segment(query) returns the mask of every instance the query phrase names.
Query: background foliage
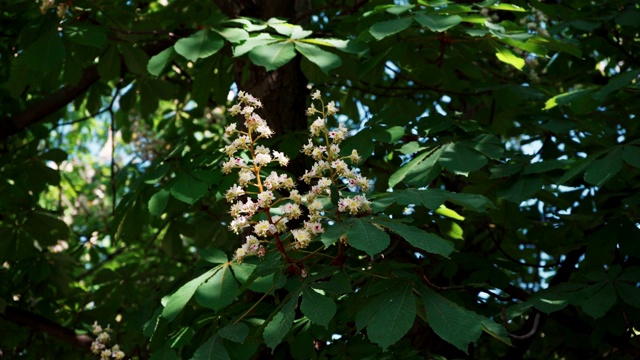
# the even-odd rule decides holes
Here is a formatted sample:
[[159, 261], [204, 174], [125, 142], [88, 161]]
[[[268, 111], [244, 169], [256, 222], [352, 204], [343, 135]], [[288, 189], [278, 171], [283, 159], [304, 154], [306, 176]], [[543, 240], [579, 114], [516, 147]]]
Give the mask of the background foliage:
[[[0, 264], [0, 352], [11, 358], [90, 358], [91, 323], [112, 324], [112, 338], [130, 357], [139, 359], [364, 358], [639, 358], [640, 279], [638, 86], [640, 9], [635, 1], [423, 1], [180, 1], [0, 1], [0, 96]], [[354, 241], [338, 262], [335, 245], [306, 260], [310, 275], [304, 278], [289, 273], [277, 253], [238, 264], [228, 259], [241, 240], [226, 228], [230, 218], [223, 194], [235, 180], [221, 173], [224, 126], [235, 121], [225, 112], [238, 88], [262, 99], [261, 113], [278, 134], [268, 144], [293, 158], [287, 171], [299, 177], [310, 164], [298, 152], [306, 137], [309, 83], [342, 109], [332, 126], [342, 123], [354, 133], [342, 150], [356, 149], [366, 158], [361, 173], [373, 180], [372, 214], [333, 225], [309, 250], [317, 250], [348, 232]], [[307, 253], [290, 252], [298, 260]]]

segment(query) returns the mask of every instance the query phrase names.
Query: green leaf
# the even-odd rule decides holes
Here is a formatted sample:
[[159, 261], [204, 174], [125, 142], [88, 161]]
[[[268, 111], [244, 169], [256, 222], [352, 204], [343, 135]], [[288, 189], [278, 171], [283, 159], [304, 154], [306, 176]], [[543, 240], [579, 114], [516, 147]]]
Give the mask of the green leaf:
[[22, 224], [22, 228], [31, 236], [32, 240], [37, 240], [40, 246], [50, 246], [55, 245], [58, 241], [67, 239], [69, 234], [69, 229], [66, 223], [59, 219], [44, 213], [36, 212], [31, 212], [26, 221]]
[[177, 199], [191, 205], [197, 201], [208, 192], [208, 185], [204, 182], [199, 180], [187, 173], [182, 173], [177, 176], [176, 180], [170, 189], [171, 194]]
[[403, 154], [408, 155], [412, 154], [416, 152], [425, 149], [416, 141], [412, 141], [410, 142], [405, 144], [401, 147], [399, 151]]
[[348, 230], [353, 224], [353, 218], [349, 218], [343, 222], [340, 222], [328, 227], [325, 232], [321, 234], [320, 239], [327, 249], [331, 245], [338, 241], [342, 236], [346, 234]]
[[42, 156], [42, 160], [49, 160], [55, 162], [56, 164], [60, 164], [64, 161], [68, 159], [68, 153], [61, 149], [55, 148], [47, 150]]
[[127, 68], [133, 73], [142, 75], [148, 70], [146, 70], [149, 59], [148, 55], [141, 49], [128, 44], [121, 44], [120, 46]]
[[637, 79], [640, 74], [640, 69], [636, 70], [626, 71], [610, 78], [609, 82], [598, 91], [593, 94], [593, 98], [600, 101], [604, 101], [607, 96], [611, 93], [620, 89], [632, 82], [633, 80]]
[[224, 28], [213, 28], [212, 30], [218, 33], [228, 41], [232, 43], [238, 43], [247, 40], [249, 36], [248, 32], [243, 29], [236, 28], [230, 27], [226, 27]]
[[424, 250], [430, 253], [437, 254], [447, 257], [454, 251], [454, 244], [451, 242], [431, 233], [422, 230], [415, 227], [392, 221], [380, 218], [376, 218], [376, 222], [401, 236], [414, 247]]
[[179, 348], [189, 343], [195, 332], [192, 327], [187, 326], [182, 328], [169, 339], [169, 344], [171, 348]]
[[220, 264], [227, 263], [228, 259], [226, 255], [222, 250], [215, 248], [211, 248], [200, 249], [198, 252], [200, 258], [208, 262], [216, 264]]
[[222, 338], [238, 343], [244, 343], [246, 338], [249, 333], [249, 327], [245, 323], [239, 322], [241, 323], [236, 323], [228, 325], [222, 328], [218, 331], [218, 335]]
[[346, 53], [360, 55], [364, 54], [368, 50], [367, 46], [364, 42], [357, 40], [346, 40], [326, 38], [316, 39], [310, 38], [301, 39], [300, 42], [309, 43], [317, 45], [333, 47], [337, 49]]
[[414, 15], [415, 20], [423, 26], [424, 26], [435, 32], [442, 32], [448, 29], [461, 23], [462, 19], [459, 15], [446, 15], [428, 14], [423, 12], [419, 12]]
[[107, 47], [107, 50], [99, 57], [99, 61], [97, 67], [98, 72], [102, 79], [107, 80], [119, 77], [120, 75], [120, 67], [121, 63], [118, 50], [115, 44]]
[[297, 294], [294, 294], [284, 305], [281, 310], [277, 313], [264, 329], [263, 337], [267, 346], [273, 350], [276, 346], [280, 344], [291, 328], [295, 315], [295, 309], [297, 305]]
[[498, 196], [505, 200], [517, 203], [532, 198], [538, 191], [542, 190], [544, 183], [542, 179], [538, 177], [521, 177], [514, 183], [509, 187], [505, 189], [498, 191]]
[[217, 311], [227, 306], [235, 301], [239, 288], [238, 284], [235, 280], [228, 263], [222, 265], [221, 269], [217, 272], [207, 281], [197, 288], [195, 294], [195, 298], [198, 303], [205, 307], [213, 309]]
[[487, 164], [487, 160], [485, 156], [475, 150], [473, 150], [461, 143], [455, 143], [451, 144], [447, 144], [443, 149], [443, 151], [438, 160], [441, 165], [448, 170], [461, 175], [468, 175], [469, 172], [477, 170], [483, 167]]
[[195, 33], [188, 37], [180, 39], [173, 45], [176, 52], [192, 62], [194, 62], [201, 58], [209, 57], [219, 51], [224, 45], [224, 41], [220, 35], [208, 29], [204, 29]]
[[368, 221], [362, 218], [356, 218], [352, 220], [352, 225], [347, 232], [348, 240], [350, 245], [359, 250], [365, 251], [369, 256], [373, 256], [381, 252], [387, 248], [390, 242], [389, 236], [384, 232]]
[[292, 42], [286, 41], [279, 42], [266, 45], [260, 45], [255, 47], [249, 51], [249, 58], [254, 64], [265, 67], [267, 71], [272, 71], [284, 65], [294, 58], [295, 56], [294, 46]]
[[553, 108], [559, 105], [568, 104], [591, 94], [593, 90], [589, 89], [578, 89], [580, 90], [575, 90], [563, 93], [555, 96], [546, 101], [545, 106], [542, 110], [548, 110]]
[[161, 189], [155, 194], [150, 198], [148, 205], [148, 209], [151, 215], [158, 216], [162, 215], [167, 204], [169, 198], [170, 192], [165, 189]]
[[343, 63], [340, 57], [334, 54], [327, 51], [321, 49], [317, 46], [300, 42], [296, 42], [295, 45], [296, 50], [304, 56], [310, 61], [317, 65], [325, 74], [328, 74], [330, 70], [338, 67]]
[[623, 163], [623, 154], [621, 148], [616, 148], [608, 153], [604, 158], [593, 161], [585, 171], [584, 180], [589, 183], [597, 186], [601, 186], [603, 185], [612, 178], [621, 170]]
[[373, 24], [370, 28], [369, 31], [373, 36], [376, 40], [380, 40], [386, 37], [400, 32], [406, 29], [412, 24], [413, 18], [411, 17], [404, 17], [396, 19], [389, 20]]
[[51, 31], [41, 37], [24, 51], [24, 59], [25, 63], [30, 69], [39, 71], [44, 74], [47, 74], [61, 66], [65, 58], [66, 52], [62, 39], [57, 31]]
[[524, 59], [513, 54], [508, 48], [504, 47], [499, 47], [495, 55], [499, 60], [512, 66], [521, 71], [525, 64], [525, 60]]
[[627, 146], [623, 146], [623, 160], [630, 165], [640, 168], [640, 147], [629, 145], [625, 145]]
[[635, 285], [630, 284], [619, 281], [615, 282], [616, 291], [622, 300], [628, 304], [637, 308], [640, 308], [640, 289]]
[[247, 53], [254, 48], [258, 46], [270, 44], [279, 41], [279, 39], [273, 37], [267, 33], [261, 33], [256, 36], [248, 38], [245, 42], [238, 46], [234, 47], [233, 51], [234, 57], [238, 57], [243, 55]]
[[302, 302], [300, 308], [303, 314], [313, 322], [326, 328], [328, 328], [329, 323], [336, 313], [337, 307], [334, 301], [330, 298], [319, 293], [315, 290], [311, 288], [305, 288], [302, 293]]
[[151, 74], [155, 76], [159, 76], [163, 71], [167, 65], [172, 59], [175, 53], [174, 47], [169, 47], [156, 55], [151, 57], [147, 65], [147, 71]]
[[169, 297], [162, 313], [162, 316], [169, 321], [173, 321], [177, 315], [181, 312], [184, 307], [194, 294], [199, 286], [216, 273], [219, 269], [219, 267], [211, 269], [198, 277], [190, 281], [181, 287]]
[[[462, 206], [466, 209], [479, 212], [484, 212], [488, 209], [496, 207], [488, 198], [482, 195], [469, 193], [458, 193], [446, 192], [442, 191], [446, 197], [446, 200], [458, 205]], [[438, 190], [426, 190], [436, 192], [440, 190]]]
[[101, 48], [106, 44], [107, 38], [104, 27], [97, 26], [79, 22], [74, 25], [64, 27], [64, 33], [70, 41], [83, 45]]
[[582, 301], [582, 309], [589, 315], [595, 319], [597, 319], [605, 315], [615, 303], [617, 298], [613, 284], [609, 281], [595, 293], [593, 295]]
[[221, 337], [217, 335], [215, 335], [210, 338], [195, 351], [191, 360], [230, 360], [230, 357], [226, 349], [223, 344]]
[[439, 337], [455, 346], [466, 353], [468, 350], [469, 343], [477, 341], [481, 335], [482, 329], [482, 324], [477, 314], [469, 311], [461, 307], [438, 294], [426, 288], [421, 288], [421, 295], [425, 308], [427, 321], [429, 325]]
[[443, 204], [437, 209], [433, 212], [436, 214], [447, 217], [454, 220], [464, 221], [465, 218], [452, 209], [450, 209]]
[[170, 348], [169, 344], [166, 344], [160, 348], [153, 351], [150, 360], [178, 360], [178, 357], [176, 355], [175, 351]]
[[[441, 149], [430, 149], [432, 150], [427, 150], [414, 157], [410, 162], [404, 165], [390, 176], [389, 181], [389, 188], [392, 188], [399, 183], [404, 180], [407, 175], [415, 168], [422, 163], [424, 159], [428, 157], [435, 161], [425, 162], [428, 166], [435, 162], [439, 157], [441, 153]], [[416, 171], [422, 173], [429, 169], [424, 169], [423, 165]]]
[[411, 284], [407, 282], [401, 281], [398, 285], [391, 288], [376, 297], [356, 314], [356, 324], [359, 329], [367, 328], [367, 335], [371, 341], [377, 344], [384, 350], [402, 338], [410, 330], [413, 325], [416, 314], [416, 309], [415, 298]]

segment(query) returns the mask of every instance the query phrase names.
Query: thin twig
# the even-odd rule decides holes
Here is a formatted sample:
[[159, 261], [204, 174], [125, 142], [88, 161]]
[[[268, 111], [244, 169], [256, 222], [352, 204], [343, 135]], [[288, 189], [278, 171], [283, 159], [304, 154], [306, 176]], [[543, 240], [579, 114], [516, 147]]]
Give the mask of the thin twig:
[[533, 326], [532, 328], [527, 334], [523, 335], [515, 335], [511, 333], [508, 333], [509, 337], [516, 340], [522, 340], [527, 339], [535, 335], [538, 329], [540, 318], [540, 314], [538, 311], [535, 316]]
[[510, 260], [520, 265], [532, 267], [545, 269], [546, 268], [554, 268], [560, 265], [559, 261], [553, 262], [555, 263], [545, 265], [537, 264], [530, 263], [525, 261], [521, 261], [515, 258], [510, 255], [502, 248], [500, 244], [495, 237], [490, 227], [487, 227], [490, 237], [500, 252], [506, 257]]

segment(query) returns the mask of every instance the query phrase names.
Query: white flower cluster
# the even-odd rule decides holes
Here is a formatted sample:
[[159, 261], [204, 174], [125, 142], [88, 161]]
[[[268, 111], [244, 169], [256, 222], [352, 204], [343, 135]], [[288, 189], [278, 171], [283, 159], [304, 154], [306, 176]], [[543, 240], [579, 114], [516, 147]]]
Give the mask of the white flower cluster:
[[115, 345], [110, 348], [107, 347], [110, 337], [109, 333], [113, 330], [108, 326], [104, 329], [99, 325], [96, 320], [92, 326], [92, 331], [96, 338], [91, 345], [91, 350], [94, 354], [99, 355], [101, 360], [107, 360], [111, 358], [118, 360], [125, 358], [125, 353], [119, 349], [119, 345]]
[[[356, 149], [346, 156], [340, 156], [340, 144], [348, 135], [348, 131], [342, 124], [336, 129], [327, 129], [326, 118], [339, 112], [333, 101], [324, 106], [319, 91], [313, 92], [312, 99], [320, 101], [322, 106], [318, 110], [313, 104], [307, 111], [307, 115], [320, 115], [310, 126], [311, 136], [319, 138], [322, 145], [315, 145], [312, 139], [302, 148], [302, 152], [312, 157], [316, 162], [301, 178], [307, 184], [314, 183], [309, 193], [302, 195], [295, 188], [295, 181], [286, 175], [271, 171], [267, 176], [263, 168], [273, 162], [286, 167], [290, 159], [282, 153], [257, 144], [258, 139], [270, 137], [274, 134], [265, 121], [254, 111], [262, 106], [259, 100], [241, 91], [238, 95], [238, 103], [230, 108], [231, 114], [244, 116], [246, 131], [238, 129], [236, 123], [225, 127], [225, 135], [232, 140], [224, 149], [229, 158], [222, 166], [224, 174], [238, 170], [238, 182], [230, 187], [225, 194], [226, 201], [231, 203], [230, 212], [233, 219], [228, 227], [237, 234], [248, 228], [253, 233], [247, 236], [243, 245], [235, 251], [235, 259], [240, 262], [244, 257], [252, 255], [264, 256], [266, 250], [263, 244], [270, 243], [272, 238], [281, 252], [285, 249], [281, 239], [290, 238], [288, 246], [297, 249], [306, 248], [315, 236], [324, 232], [323, 220], [330, 219], [325, 212], [322, 198], [330, 198], [332, 191], [337, 191], [339, 198], [338, 211], [355, 215], [370, 211], [369, 201], [362, 195], [343, 197], [342, 191], [348, 189], [369, 189], [369, 181], [360, 174], [358, 170], [348, 165], [346, 159], [353, 165], [362, 160]], [[304, 206], [307, 210], [307, 218], [299, 229], [288, 229], [287, 223], [302, 216]], [[283, 190], [289, 192], [288, 197], [282, 194]]]

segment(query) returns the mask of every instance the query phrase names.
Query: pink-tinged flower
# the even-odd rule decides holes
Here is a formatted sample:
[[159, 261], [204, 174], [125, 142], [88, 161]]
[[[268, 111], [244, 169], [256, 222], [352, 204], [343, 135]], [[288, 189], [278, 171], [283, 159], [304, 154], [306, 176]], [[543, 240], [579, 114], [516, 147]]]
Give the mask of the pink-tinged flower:
[[317, 112], [317, 110], [314, 105], [313, 102], [310, 107], [305, 111], [305, 113], [307, 116], [311, 116]]
[[285, 167], [288, 165], [289, 159], [284, 153], [273, 150], [273, 155], [274, 159], [278, 161], [280, 165]]
[[266, 138], [270, 138], [274, 133], [272, 129], [266, 125], [261, 125], [257, 127], [256, 131], [262, 136]]
[[310, 212], [318, 212], [323, 210], [323, 206], [321, 201], [317, 200], [314, 200], [310, 203], [309, 203], [307, 207]]
[[353, 164], [357, 164], [361, 162], [362, 160], [361, 156], [358, 153], [356, 149], [353, 149], [350, 155], [349, 154], [349, 158], [352, 163]]
[[311, 155], [314, 160], [318, 161], [323, 159], [323, 156], [326, 150], [327, 149], [323, 146], [318, 146], [313, 149]]
[[270, 229], [270, 225], [268, 221], [267, 220], [263, 220], [254, 225], [254, 229], [253, 229], [255, 234], [261, 237], [266, 236]]
[[284, 215], [285, 216], [290, 219], [296, 219], [300, 217], [301, 215], [301, 210], [299, 205], [294, 203], [290, 203], [280, 207], [280, 208]]
[[270, 151], [269, 148], [266, 147], [262, 145], [255, 146], [254, 153], [257, 154], [269, 155]]
[[325, 120], [319, 117], [311, 124], [310, 128], [310, 132], [312, 136], [319, 136], [325, 128]]
[[264, 166], [271, 162], [272, 159], [270, 155], [266, 154], [257, 154], [255, 155], [254, 164], [261, 167], [262, 166]]
[[331, 167], [336, 170], [337, 173], [341, 175], [345, 173], [348, 169], [348, 167], [346, 163], [343, 160], [339, 159], [337, 160], [336, 160], [331, 163]]
[[245, 193], [244, 189], [236, 184], [233, 184], [231, 188], [229, 188], [225, 194], [226, 201], [229, 202], [233, 201], [233, 200], [239, 196], [244, 195]]
[[240, 105], [236, 104], [237, 105], [233, 105], [229, 110], [232, 116], [236, 116], [236, 115], [240, 114], [240, 113], [242, 109]]
[[335, 106], [335, 102], [333, 101], [332, 101], [328, 103], [326, 107], [328, 116], [335, 115], [339, 110], [340, 109]]
[[234, 232], [235, 234], [239, 234], [241, 230], [249, 226], [249, 223], [247, 218], [243, 216], [241, 216], [234, 219], [229, 226], [230, 230]]
[[311, 139], [308, 139], [308, 143], [304, 145], [303, 146], [301, 152], [308, 156], [311, 155], [314, 149], [314, 145]]
[[276, 228], [279, 233], [282, 233], [287, 231], [287, 225], [288, 221], [289, 221], [287, 217], [275, 216], [272, 217], [272, 222], [275, 224]]
[[268, 190], [262, 192], [258, 194], [258, 205], [261, 207], [266, 207], [270, 205], [273, 201], [275, 198], [274, 193]]
[[225, 131], [224, 132], [225, 136], [231, 136], [236, 130], [237, 123], [233, 123], [225, 127]]
[[242, 168], [239, 173], [238, 176], [238, 181], [241, 186], [246, 186], [251, 180], [255, 179], [255, 175], [252, 171], [247, 168]]
[[304, 228], [308, 231], [315, 235], [319, 234], [324, 233], [325, 230], [319, 222], [305, 222], [304, 224]]
[[291, 190], [290, 192], [289, 199], [293, 201], [295, 204], [299, 204], [302, 202], [302, 198], [298, 190]]
[[245, 248], [243, 247], [239, 247], [241, 248], [236, 249], [234, 257], [235, 257], [236, 261], [241, 263], [243, 259], [247, 254], [247, 252]]
[[293, 246], [297, 249], [301, 249], [306, 248], [309, 244], [311, 239], [311, 235], [307, 230], [303, 229], [295, 229], [291, 231], [292, 235], [294, 238], [295, 242]]

